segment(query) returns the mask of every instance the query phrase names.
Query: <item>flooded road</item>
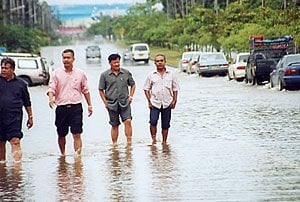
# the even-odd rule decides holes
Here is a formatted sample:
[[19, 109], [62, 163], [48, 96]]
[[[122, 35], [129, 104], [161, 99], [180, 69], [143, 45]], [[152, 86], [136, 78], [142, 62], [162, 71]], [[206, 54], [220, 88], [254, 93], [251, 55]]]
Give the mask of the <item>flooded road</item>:
[[[94, 109], [93, 117], [87, 117], [87, 106], [84, 104], [84, 122], [83, 149], [81, 158], [74, 158], [71, 134], [67, 139], [67, 156], [60, 157], [54, 121], [54, 111], [48, 107], [48, 98], [45, 93], [47, 86], [30, 87], [35, 125], [30, 131], [24, 127], [24, 136], [22, 140], [23, 160], [21, 164], [14, 164], [8, 148], [8, 162], [0, 165], [0, 201], [300, 201], [300, 91], [277, 91], [264, 86], [252, 86], [228, 80], [224, 77], [201, 78], [197, 76], [177, 72], [181, 88], [179, 95], [177, 107], [173, 112], [168, 144], [164, 146], [159, 143], [152, 145], [148, 127], [148, 113], [147, 103], [142, 89], [146, 74], [154, 68], [152, 61], [149, 65], [139, 64], [124, 64], [132, 73], [136, 81], [137, 87], [132, 106], [133, 120], [133, 144], [127, 147], [122, 125], [121, 127], [118, 146], [114, 147], [111, 144], [108, 115], [99, 97], [97, 87], [100, 73], [108, 68], [107, 57], [110, 53], [122, 52], [112, 44], [102, 44], [102, 62], [85, 60], [85, 45], [77, 45], [72, 47], [75, 51], [75, 65], [87, 71]], [[42, 53], [49, 61], [53, 60], [55, 68], [61, 66], [61, 52], [65, 47], [51, 47], [43, 49]], [[157, 138], [161, 140], [160, 133]]]

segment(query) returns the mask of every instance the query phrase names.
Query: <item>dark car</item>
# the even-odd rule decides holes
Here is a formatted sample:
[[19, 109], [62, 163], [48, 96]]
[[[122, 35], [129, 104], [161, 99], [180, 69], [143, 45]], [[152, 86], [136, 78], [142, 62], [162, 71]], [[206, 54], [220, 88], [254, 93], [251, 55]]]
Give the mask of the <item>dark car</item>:
[[278, 63], [275, 69], [271, 72], [270, 77], [270, 84], [272, 88], [278, 86], [278, 90], [298, 88], [300, 88], [300, 54], [289, 54], [291, 55], [286, 55], [282, 57], [282, 58]]

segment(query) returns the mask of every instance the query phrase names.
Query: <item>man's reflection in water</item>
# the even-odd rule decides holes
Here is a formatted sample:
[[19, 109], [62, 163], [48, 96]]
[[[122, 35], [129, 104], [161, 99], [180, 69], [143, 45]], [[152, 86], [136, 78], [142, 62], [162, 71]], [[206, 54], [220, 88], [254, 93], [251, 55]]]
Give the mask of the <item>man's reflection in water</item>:
[[73, 163], [70, 163], [66, 162], [66, 156], [60, 156], [58, 160], [59, 164], [57, 174], [57, 179], [59, 191], [59, 201], [83, 201], [84, 199], [84, 181], [82, 173], [83, 168], [82, 170], [83, 165], [82, 164], [81, 157], [75, 157]]
[[25, 192], [25, 184], [23, 180], [22, 174], [22, 164], [20, 163], [15, 163], [9, 167], [4, 163], [0, 163], [0, 197], [1, 201], [24, 201], [26, 197]]
[[180, 172], [176, 165], [177, 160], [174, 156], [174, 152], [173, 154], [169, 145], [170, 144], [166, 144], [158, 145], [154, 144], [150, 146], [151, 152], [150, 158], [152, 162], [150, 162], [152, 173], [152, 180], [153, 184], [152, 186], [154, 195], [153, 198], [160, 198], [168, 201], [179, 200], [180, 198]]
[[134, 199], [133, 196], [134, 188], [132, 176], [132, 163], [133, 165], [132, 156], [132, 148], [131, 144], [127, 144], [125, 148], [126, 149], [119, 149], [118, 146], [114, 146], [111, 148], [111, 152], [108, 165], [110, 165], [109, 169], [110, 171], [110, 179], [109, 190], [111, 193], [111, 201], [131, 201]]

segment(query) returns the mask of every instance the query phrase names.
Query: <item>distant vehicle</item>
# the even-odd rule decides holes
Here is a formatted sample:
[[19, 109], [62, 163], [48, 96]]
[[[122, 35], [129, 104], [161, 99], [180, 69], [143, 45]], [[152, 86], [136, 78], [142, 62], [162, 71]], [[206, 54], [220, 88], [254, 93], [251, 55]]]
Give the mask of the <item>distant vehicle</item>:
[[149, 63], [150, 55], [150, 49], [148, 45], [149, 44], [143, 43], [135, 43], [137, 44], [132, 44], [130, 47], [131, 56], [131, 60], [134, 62], [144, 61], [147, 65]]
[[179, 70], [183, 72], [187, 72], [188, 66], [192, 56], [193, 52], [189, 51], [191, 52], [184, 52], [183, 51], [182, 56], [179, 62], [178, 66]]
[[97, 58], [101, 59], [101, 50], [99, 46], [95, 45], [89, 45], [91, 46], [87, 46], [86, 50], [85, 48], [86, 52], [86, 59], [93, 58]]
[[268, 39], [264, 39], [263, 35], [256, 36], [250, 36], [249, 43], [250, 55], [247, 64], [245, 72], [245, 82], [253, 85], [257, 84], [259, 85], [265, 82], [270, 82], [270, 74], [275, 67], [278, 62], [283, 56], [287, 54], [291, 54], [294, 50], [292, 41], [293, 41], [292, 36], [287, 36], [280, 38], [270, 40]]
[[23, 79], [27, 84], [29, 86], [41, 84], [47, 85], [49, 81], [50, 77], [51, 68], [47, 65], [46, 60], [46, 59], [39, 56], [39, 55], [28, 53], [0, 53], [0, 60], [1, 60], [6, 57], [12, 58], [15, 62], [16, 65], [15, 70], [15, 75]]
[[190, 74], [196, 73], [196, 69], [197, 69], [196, 67], [198, 62], [199, 62], [201, 52], [195, 51], [193, 53], [192, 51], [192, 56], [188, 64], [188, 66], [187, 73]]
[[281, 58], [276, 67], [271, 73], [270, 76], [270, 82], [271, 88], [278, 86], [278, 90], [289, 89], [297, 88], [298, 90], [300, 87], [300, 54], [289, 54], [291, 55], [286, 55]]
[[94, 38], [94, 42], [97, 44], [103, 43], [104, 40], [102, 35], [95, 35]]
[[231, 65], [229, 65], [228, 72], [228, 79], [230, 80], [234, 79], [237, 81], [243, 81], [245, 77], [245, 68], [247, 64], [247, 61], [249, 57], [250, 53], [249, 52], [246, 52], [242, 53], [238, 53], [236, 57]]
[[228, 71], [228, 62], [223, 52], [204, 52], [200, 54], [199, 62], [197, 64], [197, 71], [200, 77], [201, 76], [211, 76], [215, 75], [226, 76]]
[[125, 62], [130, 61], [131, 57], [130, 58], [131, 54], [131, 53], [129, 49], [125, 49], [122, 54], [122, 58], [123, 62]]

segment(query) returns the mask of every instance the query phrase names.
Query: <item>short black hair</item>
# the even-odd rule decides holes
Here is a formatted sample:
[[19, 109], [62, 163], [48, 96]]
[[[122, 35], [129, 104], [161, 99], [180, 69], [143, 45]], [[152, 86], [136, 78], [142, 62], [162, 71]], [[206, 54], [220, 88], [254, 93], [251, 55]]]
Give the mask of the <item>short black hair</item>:
[[62, 53], [68, 53], [68, 52], [72, 53], [73, 57], [75, 56], [74, 50], [70, 49], [66, 49], [62, 51], [64, 52]]
[[109, 54], [108, 61], [111, 62], [113, 60], [119, 59], [120, 61], [121, 57], [119, 54], [111, 54], [110, 56]]
[[1, 61], [1, 67], [2, 65], [3, 64], [10, 64], [10, 68], [15, 69], [15, 62], [12, 58], [6, 57], [7, 58], [3, 58]]

